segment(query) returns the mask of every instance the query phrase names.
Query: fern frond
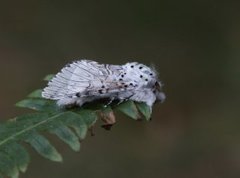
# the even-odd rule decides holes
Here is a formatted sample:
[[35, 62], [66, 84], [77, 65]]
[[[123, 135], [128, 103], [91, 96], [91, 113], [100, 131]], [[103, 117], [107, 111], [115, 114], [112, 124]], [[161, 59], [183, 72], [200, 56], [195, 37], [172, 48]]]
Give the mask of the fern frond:
[[[27, 143], [32, 146], [33, 149], [42, 156], [52, 161], [61, 162], [62, 160], [62, 156], [50, 142], [47, 137], [43, 136], [42, 133], [47, 132], [53, 134], [75, 151], [79, 151], [81, 146], [81, 141], [86, 138], [88, 130], [95, 124], [98, 118], [104, 117], [105, 121], [110, 119], [109, 123], [115, 122], [115, 117], [112, 111], [117, 110], [125, 114], [135, 120], [140, 119], [141, 115], [148, 121], [150, 119], [151, 111], [147, 105], [143, 103], [135, 103], [131, 101], [128, 101], [113, 107], [114, 109], [110, 106], [106, 108], [101, 104], [96, 104], [86, 108], [79, 108], [64, 110], [62, 110], [52, 101], [41, 98], [42, 89], [39, 89], [29, 94], [27, 98], [17, 103], [16, 106], [18, 107], [31, 109], [35, 111], [34, 113], [27, 114], [11, 119], [4, 123], [0, 124], [0, 178], [7, 176], [13, 178], [18, 178], [21, 172], [25, 172], [30, 162], [30, 156], [22, 143]], [[43, 80], [50, 80], [54, 75], [49, 75]]]

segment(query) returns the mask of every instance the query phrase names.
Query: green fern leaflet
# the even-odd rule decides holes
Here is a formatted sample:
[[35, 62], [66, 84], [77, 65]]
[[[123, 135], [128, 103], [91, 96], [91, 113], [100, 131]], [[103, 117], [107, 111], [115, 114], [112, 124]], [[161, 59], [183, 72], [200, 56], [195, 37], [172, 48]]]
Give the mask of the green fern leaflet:
[[[27, 108], [35, 111], [32, 113], [16, 117], [0, 124], [0, 178], [4, 177], [19, 178], [20, 172], [24, 173], [27, 169], [28, 165], [30, 162], [30, 156], [23, 144], [24, 143], [30, 144], [35, 151], [45, 158], [57, 162], [62, 162], [63, 159], [61, 155], [57, 150], [42, 133], [47, 132], [55, 135], [66, 144], [74, 151], [80, 151], [82, 141], [86, 138], [88, 130], [92, 127], [99, 118], [103, 119], [107, 124], [112, 125], [115, 121], [113, 111], [117, 110], [125, 114], [134, 120], [141, 119], [149, 120], [151, 116], [151, 110], [145, 103], [135, 103], [130, 100], [119, 105], [104, 107], [100, 103], [81, 108], [75, 108], [64, 110], [56, 106], [55, 102], [44, 99], [41, 96], [41, 91], [40, 89], [33, 92], [25, 99], [16, 104], [16, 107]], [[49, 81], [53, 75], [49, 75], [43, 80]]]

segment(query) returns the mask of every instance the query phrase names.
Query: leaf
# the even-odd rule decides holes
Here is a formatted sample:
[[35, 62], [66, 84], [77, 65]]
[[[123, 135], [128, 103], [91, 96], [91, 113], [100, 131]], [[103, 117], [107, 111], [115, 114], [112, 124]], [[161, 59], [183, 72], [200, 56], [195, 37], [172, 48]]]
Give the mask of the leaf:
[[49, 81], [56, 75], [52, 74], [47, 75], [44, 79], [44, 81]]
[[54, 111], [59, 110], [59, 107], [54, 103], [56, 102], [44, 99], [30, 98], [28, 99], [26, 99], [21, 101], [16, 104], [17, 107], [19, 107], [31, 109], [39, 111]]
[[42, 98], [42, 89], [39, 89], [34, 91], [27, 96], [30, 98]]
[[41, 135], [36, 132], [35, 132], [30, 135], [28, 139], [24, 140], [28, 143], [41, 155], [46, 158], [52, 161], [61, 162], [62, 162], [62, 156], [58, 152], [45, 137]]
[[[84, 139], [86, 137], [88, 129], [88, 125], [86, 124], [84, 120], [79, 114], [69, 111], [68, 111], [64, 113], [60, 116], [59, 115], [59, 120], [60, 120], [65, 124], [74, 129], [80, 140]], [[95, 122], [95, 120], [92, 120], [92, 122]], [[91, 125], [94, 123], [90, 124]]]
[[11, 160], [9, 156], [5, 153], [4, 152], [0, 152], [0, 172], [8, 176], [13, 178], [17, 178], [19, 174], [18, 168], [17, 167], [14, 161]]
[[121, 104], [117, 107], [117, 111], [118, 110], [122, 112], [128, 116], [134, 119], [134, 120], [138, 120], [140, 118], [140, 114], [139, 116], [138, 110], [136, 106], [133, 101], [128, 101], [126, 102], [125, 102]]
[[15, 140], [25, 139], [25, 138], [29, 133], [30, 132], [36, 129], [40, 129], [49, 122], [56, 117], [55, 115], [53, 116], [49, 114], [45, 113], [35, 113], [33, 114], [28, 114], [21, 116], [15, 118], [10, 120], [3, 125], [0, 126], [0, 147], [3, 146], [8, 143]]
[[76, 112], [79, 116], [79, 117], [83, 119], [88, 126], [89, 127], [93, 126], [97, 120], [97, 114], [94, 112], [90, 110], [79, 110], [81, 111], [76, 111]]
[[152, 110], [147, 104], [143, 103], [135, 103], [138, 109], [147, 121], [149, 121], [151, 118]]
[[8, 144], [1, 148], [3, 149], [0, 149], [7, 153], [12, 160], [14, 160], [15, 163], [20, 171], [25, 172], [29, 163], [30, 159], [29, 155], [25, 148], [19, 144], [18, 144], [14, 142], [13, 142], [9, 144]]
[[77, 134], [80, 140], [83, 140], [87, 135], [88, 129], [87, 125], [82, 125], [78, 126], [72, 125], [73, 128]]
[[61, 124], [59, 123], [57, 128], [54, 128], [50, 130], [50, 132], [58, 136], [59, 138], [60, 139], [67, 144], [75, 151], [79, 151], [80, 149], [80, 145], [78, 137], [76, 136], [74, 132], [70, 131], [72, 130], [68, 128], [68, 127], [61, 123]]

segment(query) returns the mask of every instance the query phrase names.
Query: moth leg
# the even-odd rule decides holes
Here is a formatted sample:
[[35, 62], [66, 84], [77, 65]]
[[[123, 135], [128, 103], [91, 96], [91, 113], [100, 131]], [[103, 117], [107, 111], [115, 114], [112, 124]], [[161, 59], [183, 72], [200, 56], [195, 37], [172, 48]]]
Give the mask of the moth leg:
[[127, 99], [120, 99], [118, 103], [115, 105], [119, 105], [125, 101], [129, 100]]
[[134, 97], [134, 93], [132, 94], [128, 97], [124, 100], [130, 100], [133, 95]]
[[103, 106], [105, 107], [105, 108], [109, 106], [115, 99], [115, 97], [111, 97], [109, 102]]
[[119, 102], [116, 104], [119, 105], [124, 102], [132, 99], [130, 98], [135, 95], [134, 94], [133, 92], [132, 94], [131, 94], [128, 96], [123, 98], [119, 97], [120, 101], [119, 99]]

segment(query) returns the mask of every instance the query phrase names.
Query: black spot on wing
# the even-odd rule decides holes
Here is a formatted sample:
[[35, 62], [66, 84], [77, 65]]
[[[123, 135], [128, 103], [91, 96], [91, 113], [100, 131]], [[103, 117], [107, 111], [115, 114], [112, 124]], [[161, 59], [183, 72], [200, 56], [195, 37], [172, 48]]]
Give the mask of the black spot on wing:
[[78, 93], [76, 93], [77, 98], [78, 97], [81, 97], [81, 95], [79, 91]]

